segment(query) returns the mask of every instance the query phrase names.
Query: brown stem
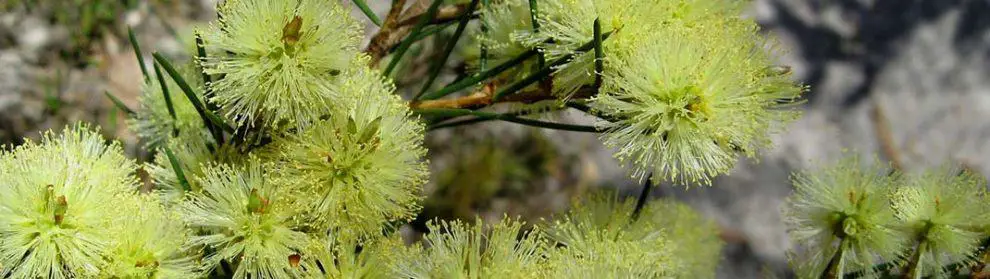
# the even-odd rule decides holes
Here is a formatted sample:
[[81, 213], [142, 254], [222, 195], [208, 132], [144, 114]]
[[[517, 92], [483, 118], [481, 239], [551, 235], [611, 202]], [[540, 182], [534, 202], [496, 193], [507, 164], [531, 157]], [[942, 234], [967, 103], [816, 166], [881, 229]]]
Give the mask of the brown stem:
[[985, 270], [985, 266], [990, 265], [990, 239], [986, 239], [988, 240], [984, 240], [984, 244], [978, 258], [978, 260], [975, 265], [971, 267], [972, 274], [971, 278], [976, 279], [986, 279], [990, 278], [990, 270]]
[[[458, 4], [456, 5], [452, 5], [441, 7], [439, 8], [435, 17], [429, 22], [432, 24], [439, 24], [453, 21], [458, 19], [467, 9], [468, 5], [466, 4]], [[423, 12], [418, 14], [404, 17], [398, 24], [398, 26], [408, 26], [415, 25], [424, 14]]]
[[921, 278], [922, 273], [921, 266], [921, 259], [927, 248], [927, 241], [922, 241], [917, 248], [913, 253], [910, 258], [904, 274], [903, 278], [908, 279], [912, 279]]
[[372, 66], [376, 65], [387, 52], [390, 47], [389, 41], [393, 41], [397, 42], [400, 40], [392, 39], [394, 37], [400, 38], [405, 36], [396, 36], [395, 31], [407, 0], [393, 0], [392, 5], [380, 29], [371, 40], [366, 50], [366, 52], [371, 56], [371, 64]]
[[[397, 7], [395, 2], [405, 2], [405, 0], [398, 0], [393, 3], [392, 9], [389, 14], [378, 33], [373, 36], [369, 45], [366, 51], [371, 57], [371, 66], [377, 65], [383, 57], [387, 55], [390, 50], [400, 43], [407, 36], [412, 32], [413, 27], [426, 12], [420, 11], [408, 11], [411, 13], [415, 12], [414, 15], [404, 17], [400, 20], [399, 12], [396, 12], [394, 18], [392, 17], [393, 13]], [[467, 5], [462, 4], [439, 7], [435, 18], [430, 22], [434, 24], [445, 23], [459, 19], [460, 15], [467, 10]], [[401, 6], [398, 7], [401, 13]]]
[[823, 274], [822, 278], [827, 279], [841, 279], [844, 274], [844, 256], [847, 249], [848, 243], [845, 238], [841, 238], [838, 251], [834, 254], [829, 263], [826, 269]]

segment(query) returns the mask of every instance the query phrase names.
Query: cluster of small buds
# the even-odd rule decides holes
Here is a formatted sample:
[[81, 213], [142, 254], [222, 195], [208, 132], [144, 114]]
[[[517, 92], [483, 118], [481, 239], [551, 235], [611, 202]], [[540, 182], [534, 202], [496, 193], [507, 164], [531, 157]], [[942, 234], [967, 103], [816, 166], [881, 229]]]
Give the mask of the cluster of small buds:
[[867, 167], [856, 157], [849, 157], [833, 165], [817, 170], [796, 174], [794, 180], [795, 192], [784, 205], [784, 212], [790, 235], [799, 246], [791, 254], [791, 260], [801, 278], [842, 278], [848, 274], [860, 274], [867, 277], [877, 276], [883, 273], [899, 273], [909, 278], [935, 277], [943, 278], [975, 264], [981, 243], [990, 236], [986, 230], [990, 223], [990, 219], [984, 218], [989, 195], [985, 180], [969, 172], [959, 172], [945, 168], [917, 174], [904, 174], [881, 167], [879, 162]]

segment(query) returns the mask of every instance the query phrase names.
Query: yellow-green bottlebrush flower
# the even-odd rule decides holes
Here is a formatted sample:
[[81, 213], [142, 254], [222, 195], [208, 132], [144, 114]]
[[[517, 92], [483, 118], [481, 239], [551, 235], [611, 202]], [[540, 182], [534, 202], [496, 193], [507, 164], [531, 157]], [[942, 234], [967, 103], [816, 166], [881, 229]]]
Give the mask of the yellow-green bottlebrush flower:
[[892, 200], [896, 217], [909, 225], [909, 237], [920, 241], [907, 258], [907, 263], [910, 267], [911, 277], [918, 278], [929, 276], [943, 277], [949, 275], [942, 268], [954, 263], [973, 261], [974, 253], [985, 235], [982, 229], [990, 220], [977, 218], [983, 213], [983, 198], [986, 194], [985, 180], [969, 172], [958, 174], [947, 169], [926, 172], [909, 178], [907, 186], [897, 189]]
[[642, 179], [652, 172], [656, 184], [666, 179], [684, 184], [699, 183], [709, 185], [712, 177], [729, 172], [737, 160], [737, 152], [753, 158], [757, 150], [771, 145], [769, 134], [781, 129], [781, 123], [795, 119], [799, 112], [785, 109], [781, 101], [793, 101], [803, 90], [785, 77], [771, 71], [771, 60], [766, 52], [755, 44], [755, 26], [747, 24], [736, 25], [726, 24], [711, 28], [693, 28], [672, 25], [655, 31], [636, 52], [616, 63], [615, 75], [606, 75], [605, 88], [590, 103], [593, 109], [619, 120], [599, 123], [608, 131], [602, 135], [603, 142], [617, 150], [615, 156], [624, 164], [632, 166], [632, 176]]
[[658, 200], [647, 203], [641, 211], [638, 222], [651, 223], [664, 230], [669, 239], [673, 240], [670, 248], [673, 254], [682, 260], [682, 265], [676, 272], [676, 277], [685, 278], [715, 278], [715, 272], [720, 260], [722, 242], [718, 235], [720, 228], [712, 221], [706, 218], [687, 205], [671, 199], [672, 200]]
[[202, 63], [208, 74], [223, 74], [223, 78], [209, 85], [215, 96], [211, 99], [219, 104], [226, 115], [236, 120], [239, 124], [273, 126], [281, 122], [303, 126], [324, 113], [334, 100], [329, 89], [357, 54], [362, 32], [360, 25], [350, 16], [349, 11], [335, 1], [309, 0], [229, 0], [218, 7], [219, 19], [204, 36], [206, 47], [213, 54]]
[[199, 276], [197, 258], [187, 249], [191, 234], [176, 212], [168, 209], [159, 202], [156, 196], [149, 195], [141, 195], [114, 205], [120, 214], [114, 217], [111, 245], [105, 256], [108, 260], [101, 268], [100, 278], [195, 278]]
[[[180, 88], [168, 74], [163, 71], [162, 74], [166, 84], [169, 97], [167, 101], [161, 84], [155, 75], [141, 85], [140, 108], [127, 122], [131, 130], [144, 142], [144, 146], [151, 148], [159, 146], [178, 133], [189, 133], [193, 134], [206, 133], [204, 123], [193, 105]], [[203, 83], [199, 73], [193, 64], [188, 64], [179, 68], [179, 72], [194, 90], [198, 98], [202, 98]], [[173, 107], [170, 112], [168, 105], [169, 101]]]
[[108, 228], [116, 215], [121, 214], [115, 206], [119, 201], [135, 193], [138, 185], [134, 175], [135, 163], [125, 158], [119, 143], [108, 145], [99, 133], [85, 125], [75, 125], [64, 129], [60, 134], [46, 133], [40, 143], [28, 142], [5, 154], [4, 174], [0, 178], [0, 277], [21, 278], [70, 278], [94, 276], [104, 262], [103, 255], [113, 237]]
[[545, 243], [538, 232], [521, 232], [522, 223], [505, 218], [497, 224], [486, 226], [478, 219], [474, 225], [467, 225], [459, 221], [447, 221], [432, 222], [428, 225], [430, 232], [425, 239], [425, 244], [428, 248], [423, 252], [419, 246], [412, 247], [420, 256], [409, 257], [394, 265], [394, 271], [403, 278], [535, 278], [542, 268], [540, 262]]
[[602, 44], [605, 62], [604, 74], [611, 74], [614, 70], [611, 66], [611, 60], [627, 57], [631, 52], [640, 52], [639, 47], [646, 44], [666, 46], [668, 42], [649, 35], [672, 24], [694, 26], [712, 26], [725, 21], [738, 20], [746, 1], [724, 0], [563, 0], [560, 1], [541, 1], [539, 7], [540, 13], [538, 17], [541, 29], [519, 37], [530, 46], [538, 46], [545, 50], [549, 59], [556, 59], [566, 55], [575, 55], [572, 61], [558, 68], [554, 75], [554, 93], [561, 97], [566, 98], [578, 91], [580, 87], [593, 84], [596, 80], [594, 70], [595, 55], [593, 51], [577, 52], [578, 48], [594, 40], [594, 23], [596, 19], [601, 23], [601, 32], [613, 33]]
[[204, 270], [211, 271], [224, 260], [236, 266], [234, 278], [298, 278], [315, 267], [309, 265], [307, 249], [313, 240], [307, 233], [298, 229], [296, 220], [298, 213], [294, 200], [303, 194], [289, 191], [289, 187], [274, 184], [260, 162], [252, 160], [239, 167], [221, 165], [208, 167], [199, 182], [203, 188], [201, 193], [191, 193], [188, 200], [179, 206], [179, 210], [184, 220], [193, 228], [203, 230], [206, 234], [193, 237], [191, 243], [203, 246], [206, 251], [211, 251], [203, 260]]
[[[636, 221], [632, 216], [635, 205], [631, 199], [621, 202], [611, 195], [595, 195], [585, 202], [574, 205], [569, 213], [556, 219], [546, 231], [550, 239], [557, 242], [559, 247], [551, 250], [548, 254], [548, 260], [545, 271], [548, 278], [648, 278], [673, 277], [686, 271], [685, 257], [679, 254], [675, 242], [666, 230], [650, 218], [646, 218]], [[694, 255], [694, 251], [686, 255]]]
[[331, 279], [362, 278], [370, 279], [379, 278], [396, 278], [390, 267], [394, 265], [397, 261], [419, 256], [421, 255], [410, 253], [414, 250], [406, 247], [400, 235], [394, 234], [390, 236], [379, 236], [365, 240], [361, 240], [353, 238], [339, 238], [332, 235], [325, 241], [318, 243], [318, 247], [314, 248], [315, 258], [322, 270], [318, 269], [311, 272], [310, 278], [327, 278]]
[[825, 274], [830, 278], [853, 272], [862, 272], [869, 276], [874, 273], [873, 266], [881, 261], [897, 261], [905, 249], [908, 239], [899, 230], [899, 223], [891, 209], [889, 196], [892, 184], [899, 182], [896, 175], [889, 175], [888, 169], [877, 166], [862, 166], [858, 157], [848, 157], [833, 165], [816, 170], [794, 174], [793, 180], [795, 192], [788, 198], [783, 206], [784, 220], [793, 242], [798, 245], [791, 255], [791, 260], [801, 278], [820, 278]]
[[408, 109], [397, 95], [391, 94], [394, 88], [375, 71], [365, 69], [351, 73], [341, 85], [342, 98], [330, 115], [298, 134], [293, 134], [277, 141], [264, 153], [272, 160], [278, 160], [276, 172], [283, 183], [298, 188], [302, 195], [300, 207], [311, 209], [312, 223], [329, 228], [342, 235], [357, 236], [378, 232], [384, 223], [413, 217], [418, 210], [421, 188], [428, 176], [428, 169], [424, 159], [426, 151], [423, 145], [423, 124], [411, 118]]

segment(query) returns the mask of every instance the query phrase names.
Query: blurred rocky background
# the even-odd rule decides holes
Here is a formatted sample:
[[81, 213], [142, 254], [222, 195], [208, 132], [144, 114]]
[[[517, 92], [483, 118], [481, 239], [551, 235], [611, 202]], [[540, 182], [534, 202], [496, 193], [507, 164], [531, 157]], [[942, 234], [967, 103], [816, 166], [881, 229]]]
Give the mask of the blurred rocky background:
[[[990, 123], [990, 11], [990, 0], [754, 0], [747, 15], [759, 21], [768, 33], [777, 36], [786, 52], [780, 63], [792, 67], [796, 78], [812, 87], [802, 107], [806, 115], [775, 138], [777, 146], [759, 158], [743, 159], [731, 175], [718, 178], [711, 188], [668, 185], [654, 189], [653, 197], [673, 197], [687, 202], [722, 225], [727, 244], [718, 276], [722, 278], [791, 277], [784, 253], [790, 246], [778, 207], [791, 190], [788, 180], [792, 171], [811, 168], [850, 152], [876, 157], [908, 172], [949, 163], [990, 174]], [[75, 121], [99, 122], [107, 135], [121, 139], [138, 160], [148, 157], [125, 126], [123, 113], [115, 109], [103, 92], [111, 92], [135, 109], [142, 75], [127, 39], [127, 26], [132, 26], [143, 49], [142, 62], [150, 63], [150, 52], [157, 51], [176, 58], [187, 54], [192, 47], [192, 30], [215, 17], [215, 0], [4, 0], [0, 5], [0, 144], [20, 144], [24, 138], [38, 138], [39, 132]], [[520, 215], [533, 222], [565, 209], [576, 195], [602, 188], [613, 188], [629, 196], [637, 195], [641, 186], [630, 178], [593, 135], [541, 130], [494, 122], [434, 132], [429, 137], [433, 178], [428, 190], [431, 196], [413, 227], [431, 218], [472, 218], [476, 212], [489, 219], [505, 214]], [[412, 63], [396, 80], [399, 85], [419, 89], [415, 75], [424, 72]], [[435, 39], [412, 51], [422, 55], [414, 61], [428, 61], [428, 48], [444, 40], [444, 33]], [[590, 120], [574, 112], [553, 116], [565, 121], [583, 122]], [[388, 9], [388, 1], [369, 1], [380, 16]], [[463, 69], [462, 63], [452, 58], [451, 69]], [[422, 1], [412, 1], [412, 9], [422, 9]]]

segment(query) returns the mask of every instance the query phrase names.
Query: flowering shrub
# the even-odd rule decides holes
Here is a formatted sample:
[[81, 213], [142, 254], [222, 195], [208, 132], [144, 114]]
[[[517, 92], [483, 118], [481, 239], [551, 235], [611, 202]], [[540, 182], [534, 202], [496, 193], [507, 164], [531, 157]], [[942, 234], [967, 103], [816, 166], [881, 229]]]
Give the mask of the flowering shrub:
[[[771, 135], [799, 116], [792, 108], [805, 88], [790, 81], [787, 68], [777, 64], [775, 41], [763, 37], [754, 21], [741, 16], [744, 2], [730, 0], [473, 0], [455, 4], [436, 0], [420, 14], [403, 13], [404, 0], [398, 0], [383, 21], [361, 0], [353, 0], [380, 29], [364, 52], [359, 49], [362, 26], [340, 2], [313, 0], [226, 0], [219, 3], [217, 21], [197, 35], [198, 50], [188, 63], [175, 63], [155, 52], [153, 72], [145, 69], [141, 105], [135, 112], [117, 102], [130, 116], [130, 126], [156, 156], [142, 166], [123, 156], [119, 142], [107, 145], [96, 129], [80, 123], [0, 154], [0, 278], [40, 278], [700, 278], [714, 278], [722, 244], [717, 226], [678, 201], [645, 199], [652, 186], [667, 181], [683, 185], [709, 185], [714, 177], [728, 173], [740, 157], [754, 157], [771, 145]], [[989, 227], [985, 186], [971, 174], [929, 173], [915, 177], [860, 167], [855, 159], [831, 168], [796, 175], [796, 192], [784, 207], [793, 238], [802, 246], [791, 254], [801, 277], [877, 276], [899, 270], [912, 277], [949, 275], [984, 261]], [[424, 136], [428, 131], [496, 119], [540, 128], [597, 133], [645, 189], [637, 200], [599, 193], [577, 201], [569, 212], [531, 225], [509, 215], [496, 223], [430, 220], [422, 243], [407, 243], [398, 230], [422, 209], [423, 187], [429, 176]], [[412, 44], [456, 23], [453, 39], [443, 45], [418, 92], [396, 87], [392, 81]], [[462, 49], [470, 72], [439, 89], [433, 86], [453, 51]], [[592, 125], [547, 122], [534, 116], [572, 107], [600, 119]], [[143, 191], [136, 174], [139, 167], [147, 173], [151, 189]], [[475, 38], [459, 45], [460, 36]]]

